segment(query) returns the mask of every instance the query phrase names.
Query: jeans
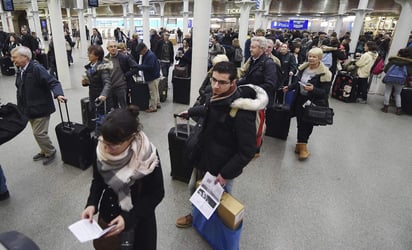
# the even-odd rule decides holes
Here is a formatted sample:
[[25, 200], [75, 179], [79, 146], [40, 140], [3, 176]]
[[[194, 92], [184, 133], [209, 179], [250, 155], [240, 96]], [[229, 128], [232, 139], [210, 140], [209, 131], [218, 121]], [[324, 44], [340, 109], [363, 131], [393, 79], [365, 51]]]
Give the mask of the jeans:
[[6, 179], [1, 166], [0, 164], [0, 194], [2, 194], [8, 191], [6, 184]]
[[401, 96], [400, 96], [402, 89], [404, 86], [405, 85], [397, 84], [386, 84], [385, 88], [384, 99], [384, 105], [389, 105], [390, 98], [392, 90], [393, 87], [394, 89], [394, 94], [396, 107], [399, 108], [401, 107]]
[[160, 62], [160, 66], [163, 77], [166, 77], [164, 78], [168, 79], [170, 64], [170, 62]]

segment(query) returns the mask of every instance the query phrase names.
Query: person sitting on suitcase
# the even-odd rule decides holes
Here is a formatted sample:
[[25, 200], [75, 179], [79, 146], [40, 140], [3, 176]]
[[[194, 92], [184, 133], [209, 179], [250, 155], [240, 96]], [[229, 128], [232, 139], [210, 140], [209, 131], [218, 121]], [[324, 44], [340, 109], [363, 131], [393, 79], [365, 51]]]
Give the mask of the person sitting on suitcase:
[[113, 108], [126, 108], [126, 102], [127, 88], [128, 84], [134, 84], [133, 75], [138, 73], [137, 64], [133, 58], [127, 54], [119, 53], [118, 48], [118, 43], [115, 41], [109, 41], [107, 44], [107, 48], [109, 53], [105, 58], [113, 63], [113, 68], [111, 74], [111, 92], [113, 104]]
[[[83, 77], [82, 82], [83, 87], [89, 87], [89, 91], [90, 109], [93, 112], [97, 112], [93, 115], [96, 117], [102, 117], [107, 111], [111, 109], [111, 99], [107, 97], [109, 97], [111, 89], [111, 71], [113, 67], [112, 63], [107, 60], [104, 60], [104, 52], [103, 48], [99, 45], [91, 45], [88, 49], [88, 55], [90, 63], [85, 66], [86, 71]], [[103, 105], [97, 105], [96, 109], [96, 102], [99, 103], [102, 101], [106, 101], [106, 107]], [[97, 137], [99, 132], [99, 124], [97, 121], [96, 127]]]
[[303, 121], [302, 119], [304, 112], [303, 106], [309, 100], [316, 105], [329, 107], [328, 99], [331, 86], [332, 75], [328, 67], [322, 63], [323, 53], [322, 49], [318, 48], [312, 48], [308, 53], [308, 62], [304, 63], [298, 67], [297, 75], [291, 85], [283, 87], [284, 92], [295, 90], [294, 97], [290, 108], [292, 115], [295, 115], [297, 119], [297, 143], [294, 151], [299, 155], [298, 160], [306, 160], [310, 154], [307, 148], [308, 140], [313, 130], [313, 124]]
[[97, 151], [97, 163], [93, 165], [93, 178], [86, 207], [82, 213], [80, 218], [93, 221], [93, 215], [99, 211], [98, 222], [101, 227], [115, 226], [107, 235], [94, 241], [94, 249], [120, 249], [121, 244], [120, 240], [126, 235], [133, 235], [130, 241], [136, 243], [132, 249], [156, 250], [156, 233], [157, 235], [155, 208], [162, 200], [164, 196], [164, 185], [160, 159], [156, 148], [141, 129], [141, 125], [138, 118], [138, 107], [133, 105], [125, 109], [117, 109], [108, 114], [101, 128], [101, 135], [98, 139]]
[[[66, 101], [60, 82], [54, 77], [48, 73], [46, 69], [36, 61], [32, 60], [32, 53], [31, 49], [24, 46], [19, 46], [11, 51], [11, 56], [13, 63], [20, 69], [16, 76], [17, 98], [17, 104], [22, 113], [27, 116], [32, 127], [34, 136], [41, 150], [40, 152], [33, 157], [33, 161], [43, 160], [43, 165], [48, 165], [55, 159], [56, 151], [48, 135], [48, 131], [50, 116], [55, 110], [53, 99], [57, 98], [61, 103]], [[54, 93], [52, 98], [50, 91]]]
[[155, 54], [147, 48], [146, 44], [142, 42], [137, 45], [136, 50], [138, 54], [142, 55], [142, 63], [138, 65], [138, 70], [142, 70], [144, 77], [145, 81], [148, 85], [150, 94], [149, 109], [144, 110], [149, 113], [156, 112], [160, 107], [160, 97], [158, 88], [160, 80], [160, 65], [157, 59]]
[[[210, 79], [213, 95], [207, 100], [206, 105], [201, 105], [191, 108], [187, 111], [180, 114], [187, 117], [197, 116], [201, 116], [205, 119], [202, 139], [199, 143], [201, 146], [200, 155], [194, 157], [193, 162], [194, 167], [189, 184], [189, 189], [192, 195], [195, 190], [195, 184], [197, 180], [201, 179], [206, 172], [209, 172], [216, 177], [216, 182], [224, 186], [227, 192], [231, 192], [234, 178], [240, 175], [243, 169], [253, 158], [256, 151], [256, 110], [252, 111], [246, 109], [253, 101], [262, 102], [263, 108], [267, 103], [267, 96], [263, 90], [262, 91], [266, 98], [266, 102], [259, 99], [245, 98], [243, 108], [238, 108], [236, 114], [233, 114], [231, 104], [245, 94], [241, 92], [236, 83], [237, 70], [234, 64], [230, 62], [221, 62], [214, 65], [212, 76]], [[178, 218], [175, 225], [180, 228], [190, 227], [192, 224], [192, 214]]]

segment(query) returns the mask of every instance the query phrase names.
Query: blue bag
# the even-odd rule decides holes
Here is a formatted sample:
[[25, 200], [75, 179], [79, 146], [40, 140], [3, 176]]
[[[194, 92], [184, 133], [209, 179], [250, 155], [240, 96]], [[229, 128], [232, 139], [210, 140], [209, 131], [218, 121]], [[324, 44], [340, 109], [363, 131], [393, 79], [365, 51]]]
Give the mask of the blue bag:
[[396, 65], [392, 65], [386, 73], [386, 74], [383, 79], [382, 82], [388, 84], [404, 84], [408, 75], [407, 73], [407, 69], [406, 65], [400, 66]]
[[211, 217], [207, 220], [198, 209], [193, 206], [192, 214], [193, 218], [192, 224], [199, 234], [211, 245], [214, 250], [239, 250], [239, 245], [243, 222], [241, 222], [236, 231], [226, 227], [218, 216], [216, 210]]

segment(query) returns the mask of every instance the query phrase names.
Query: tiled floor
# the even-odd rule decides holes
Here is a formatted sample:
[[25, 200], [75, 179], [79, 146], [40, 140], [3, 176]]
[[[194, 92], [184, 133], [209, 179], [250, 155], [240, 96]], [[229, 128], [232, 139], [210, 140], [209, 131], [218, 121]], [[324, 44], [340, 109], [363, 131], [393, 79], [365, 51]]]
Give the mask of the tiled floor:
[[[344, 103], [331, 99], [331, 105], [335, 110], [335, 121], [333, 126], [315, 128], [309, 143], [310, 157], [306, 162], [299, 162], [293, 150], [296, 139], [296, 124], [293, 118], [288, 141], [265, 137], [261, 157], [251, 162], [235, 182], [233, 193], [246, 207], [241, 243], [241, 249], [412, 249], [412, 142], [411, 138], [412, 116], [397, 116], [392, 113], [384, 114], [379, 110], [384, 98], [379, 95], [369, 95], [368, 105]], [[79, 244], [66, 227], [79, 219], [87, 197], [92, 175], [91, 169], [83, 171], [61, 163], [60, 154], [55, 163], [45, 167], [39, 162], [33, 162], [31, 158], [38, 150], [29, 125], [19, 136], [0, 147], [0, 162], [5, 172], [11, 196], [9, 200], [0, 202], [0, 232], [18, 230], [31, 238], [44, 250], [92, 249], [91, 243]], [[157, 113], [142, 113], [140, 117], [145, 132], [158, 148], [161, 157], [165, 183], [166, 196], [157, 209], [158, 239], [158, 249], [211, 249], [193, 229], [177, 229], [174, 224], [176, 218], [187, 213], [190, 207], [187, 186], [183, 183], [171, 180], [167, 138], [168, 131], [173, 125], [173, 113], [184, 110], [188, 106], [172, 103], [172, 91], [169, 89], [169, 97]], [[85, 59], [78, 59], [75, 54], [75, 63], [70, 69], [73, 88], [65, 90], [72, 120], [81, 121], [80, 98], [87, 95], [87, 89], [80, 86], [80, 77]], [[15, 101], [14, 77], [0, 76], [0, 97], [2, 102]], [[57, 146], [54, 128], [61, 119], [56, 112], [51, 118], [50, 133], [53, 143]]]

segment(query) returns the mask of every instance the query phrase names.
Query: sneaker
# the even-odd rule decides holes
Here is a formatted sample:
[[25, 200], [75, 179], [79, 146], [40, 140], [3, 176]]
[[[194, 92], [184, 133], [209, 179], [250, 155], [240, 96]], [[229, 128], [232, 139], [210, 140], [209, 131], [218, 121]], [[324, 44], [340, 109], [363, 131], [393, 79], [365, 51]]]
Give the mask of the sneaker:
[[36, 161], [38, 161], [44, 159], [46, 157], [44, 153], [40, 153], [36, 154], [34, 157], [33, 155], [33, 160]]
[[176, 226], [179, 228], [187, 228], [192, 226], [192, 222], [193, 218], [191, 214], [188, 214], [188, 215], [178, 218], [176, 222]]
[[43, 165], [47, 165], [54, 161], [56, 155], [56, 151], [49, 156], [45, 156], [43, 161]]
[[10, 196], [9, 191], [7, 191], [5, 192], [0, 194], [0, 201], [2, 201], [8, 199]]

